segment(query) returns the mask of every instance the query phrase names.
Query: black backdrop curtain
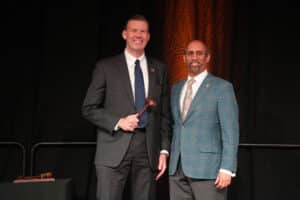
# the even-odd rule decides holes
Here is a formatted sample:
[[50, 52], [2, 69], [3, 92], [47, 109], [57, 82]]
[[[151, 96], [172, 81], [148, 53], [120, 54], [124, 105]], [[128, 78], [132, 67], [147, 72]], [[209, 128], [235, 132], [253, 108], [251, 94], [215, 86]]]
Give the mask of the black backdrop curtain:
[[[166, 1], [150, 0], [99, 1], [95, 0], [83, 1], [76, 0], [64, 1], [27, 1], [11, 0], [1, 8], [1, 45], [4, 51], [1, 55], [1, 99], [0, 142], [13, 141], [22, 143], [27, 151], [26, 174], [30, 174], [30, 150], [36, 142], [77, 141], [95, 141], [95, 129], [81, 117], [80, 109], [96, 59], [112, 55], [121, 52], [125, 46], [120, 34], [125, 19], [133, 13], [142, 13], [149, 19], [151, 26], [151, 40], [147, 49], [148, 53], [163, 60], [163, 42], [164, 12], [167, 6]], [[300, 31], [297, 27], [299, 16], [297, 7], [289, 1], [268, 3], [256, 0], [239, 1], [235, 0], [233, 4], [233, 26], [231, 46], [232, 62], [229, 79], [234, 83], [240, 108], [241, 143], [287, 143], [300, 144], [300, 137], [298, 133], [299, 109], [299, 98], [297, 94], [300, 88], [296, 71], [300, 64], [298, 53]], [[297, 198], [297, 173], [300, 166], [300, 151], [296, 148], [249, 148], [241, 147], [239, 154], [239, 171], [229, 192], [229, 199], [244, 200], [290, 199]], [[74, 148], [46, 147], [37, 151], [35, 174], [50, 170], [58, 178], [72, 177], [75, 182], [75, 199], [94, 199], [95, 178], [93, 168], [93, 147]], [[19, 156], [14, 149], [0, 146], [0, 181], [10, 181], [21, 174]], [[159, 199], [168, 199], [167, 176], [159, 182]]]

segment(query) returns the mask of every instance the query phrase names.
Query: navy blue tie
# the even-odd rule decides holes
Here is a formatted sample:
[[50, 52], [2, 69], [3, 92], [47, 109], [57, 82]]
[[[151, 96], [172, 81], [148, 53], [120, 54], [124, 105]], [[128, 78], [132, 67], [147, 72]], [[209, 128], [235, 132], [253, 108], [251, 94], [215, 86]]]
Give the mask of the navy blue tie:
[[[135, 64], [135, 73], [134, 71], [135, 77], [135, 104], [137, 112], [138, 112], [142, 110], [144, 106], [146, 101], [144, 100], [146, 99], [145, 94], [145, 89], [143, 76], [140, 65], [140, 61], [136, 59]], [[143, 128], [146, 126], [147, 122], [147, 111], [146, 111], [140, 116], [139, 121], [139, 125], [138, 123], [139, 128]]]

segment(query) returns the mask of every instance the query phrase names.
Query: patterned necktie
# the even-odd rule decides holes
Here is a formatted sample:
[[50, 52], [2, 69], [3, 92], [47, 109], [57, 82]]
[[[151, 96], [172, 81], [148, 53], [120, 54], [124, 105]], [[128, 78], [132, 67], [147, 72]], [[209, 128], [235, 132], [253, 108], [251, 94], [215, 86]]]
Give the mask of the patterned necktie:
[[187, 113], [189, 109], [190, 105], [192, 101], [192, 86], [195, 81], [194, 79], [190, 79], [187, 83], [187, 86], [183, 102], [182, 110], [181, 115], [182, 121], [185, 121]]
[[[138, 112], [142, 110], [146, 102], [145, 101], [146, 97], [145, 96], [145, 91], [143, 75], [141, 69], [139, 60], [136, 60], [135, 63], [135, 72], [134, 70], [135, 78], [135, 105], [137, 112]], [[147, 123], [148, 114], [146, 111], [140, 116], [139, 121], [138, 125], [140, 129], [145, 127]]]

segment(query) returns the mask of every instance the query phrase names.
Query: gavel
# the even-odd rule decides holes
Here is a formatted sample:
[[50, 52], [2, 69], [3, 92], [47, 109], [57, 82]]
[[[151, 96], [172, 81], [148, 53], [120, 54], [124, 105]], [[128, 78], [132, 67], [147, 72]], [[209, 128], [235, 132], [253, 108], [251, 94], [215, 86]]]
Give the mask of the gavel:
[[146, 98], [146, 103], [142, 110], [138, 112], [138, 117], [140, 117], [148, 108], [152, 108], [156, 106], [157, 104], [154, 100], [149, 97]]
[[53, 174], [50, 172], [45, 172], [47, 173], [42, 173], [38, 175], [34, 176], [21, 176], [17, 177], [17, 180], [23, 180], [38, 179], [53, 178]]

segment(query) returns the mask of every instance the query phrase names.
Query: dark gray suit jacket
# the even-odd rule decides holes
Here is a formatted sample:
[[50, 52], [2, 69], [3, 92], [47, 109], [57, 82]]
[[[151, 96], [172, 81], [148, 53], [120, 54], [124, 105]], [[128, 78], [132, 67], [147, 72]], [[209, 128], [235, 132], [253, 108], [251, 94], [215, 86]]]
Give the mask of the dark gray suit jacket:
[[[97, 62], [83, 105], [82, 110], [83, 116], [89, 121], [97, 127], [97, 146], [95, 162], [97, 164], [114, 167], [119, 165], [125, 154], [129, 145], [133, 133], [128, 133], [121, 130], [114, 131], [115, 126], [120, 118], [137, 112], [135, 109], [133, 93], [131, 88], [129, 75], [124, 53], [119, 55], [101, 60]], [[169, 150], [169, 91], [166, 72], [166, 66], [156, 60], [147, 57], [148, 70], [149, 74], [149, 96], [157, 102], [157, 106], [149, 111], [148, 119], [148, 123], [146, 127], [146, 136], [147, 148], [150, 165], [153, 169], [157, 169], [159, 154], [161, 149]]]

